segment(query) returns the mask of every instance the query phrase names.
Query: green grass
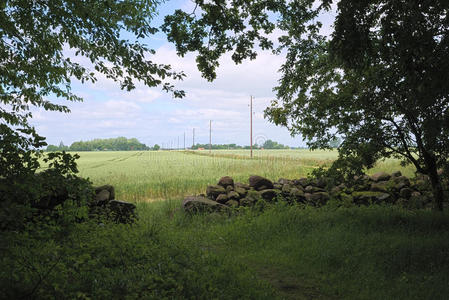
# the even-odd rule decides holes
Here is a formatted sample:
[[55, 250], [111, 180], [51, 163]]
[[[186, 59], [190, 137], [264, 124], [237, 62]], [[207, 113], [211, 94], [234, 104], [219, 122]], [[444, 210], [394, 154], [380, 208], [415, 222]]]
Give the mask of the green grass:
[[[188, 215], [181, 210], [181, 202], [184, 195], [203, 192], [207, 184], [214, 183], [222, 176], [229, 175], [238, 181], [246, 181], [250, 174], [258, 174], [272, 179], [302, 177], [319, 165], [326, 166], [337, 156], [335, 152], [311, 152], [303, 150], [255, 151], [255, 159], [248, 159], [248, 151], [178, 152], [99, 152], [81, 153], [79, 164], [82, 176], [89, 176], [95, 184], [114, 184], [118, 199], [136, 201], [139, 218], [136, 224], [130, 225], [90, 222], [64, 226], [31, 227], [29, 232], [5, 232], [0, 238], [0, 299], [26, 298], [123, 299], [446, 299], [449, 292], [449, 214], [422, 210], [411, 211], [391, 206], [337, 208], [331, 204], [321, 208], [289, 206], [281, 202], [268, 207], [263, 211], [246, 208], [235, 210], [231, 215], [211, 214]], [[407, 176], [414, 174], [412, 168], [401, 168], [397, 160], [385, 160], [369, 172], [401, 170]], [[164, 201], [147, 201], [163, 197]]]
[[0, 299], [30, 298], [41, 299], [246, 299], [446, 299], [449, 292], [449, 214], [426, 211], [409, 211], [398, 208], [381, 206], [341, 208], [304, 208], [277, 204], [267, 208], [262, 212], [246, 209], [236, 211], [232, 216], [213, 214], [192, 216], [179, 211], [179, 199], [138, 204], [139, 221], [133, 225], [82, 223], [69, 227], [35, 226], [28, 233], [6, 232], [1, 235], [0, 260]]
[[408, 211], [393, 207], [355, 207], [344, 209], [335, 209], [328, 207], [321, 209], [307, 209], [277, 205], [261, 213], [246, 211], [237, 216], [230, 218], [217, 215], [187, 216], [175, 209], [180, 205], [176, 201], [150, 204], [140, 204], [139, 208], [144, 218], [151, 218], [164, 225], [161, 234], [174, 244], [182, 244], [189, 248], [199, 248], [206, 252], [217, 255], [230, 264], [247, 266], [257, 278], [272, 285], [280, 298], [307, 299], [446, 299], [449, 289], [449, 215], [423, 211]]
[[[117, 198], [122, 200], [135, 202], [150, 201], [203, 193], [208, 184], [215, 184], [221, 176], [232, 176], [236, 181], [247, 182], [249, 176], [255, 174], [276, 180], [282, 177], [287, 178], [298, 178], [306, 176], [315, 168], [319, 166], [328, 167], [333, 160], [337, 158], [337, 151], [281, 150], [260, 150], [254, 151], [254, 159], [249, 159], [249, 150], [216, 150], [209, 155], [209, 151], [196, 151], [192, 152], [176, 151], [105, 152], [79, 152], [81, 157], [78, 161], [81, 176], [88, 177], [93, 181], [95, 185], [110, 184], [114, 185], [117, 191]], [[388, 160], [380, 163], [369, 172], [401, 170], [405, 175], [411, 176], [413, 171], [412, 167], [402, 168], [397, 160]]]

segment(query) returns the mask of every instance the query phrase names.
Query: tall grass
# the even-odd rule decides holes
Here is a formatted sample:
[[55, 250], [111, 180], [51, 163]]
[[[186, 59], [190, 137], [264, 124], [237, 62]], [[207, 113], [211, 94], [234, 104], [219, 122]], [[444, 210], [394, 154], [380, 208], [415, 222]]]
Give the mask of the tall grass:
[[[137, 202], [180, 197], [190, 194], [196, 194], [203, 193], [207, 184], [215, 184], [219, 178], [226, 175], [231, 176], [237, 181], [246, 182], [249, 176], [255, 174], [276, 180], [282, 177], [289, 178], [298, 178], [306, 176], [314, 169], [319, 166], [328, 167], [337, 156], [336, 151], [280, 150], [260, 150], [254, 151], [254, 159], [249, 159], [249, 150], [217, 150], [210, 153], [206, 151], [196, 151], [192, 152], [176, 151], [107, 152], [83, 152], [79, 153], [81, 157], [78, 162], [81, 176], [88, 177], [97, 185], [106, 184], [111, 184], [115, 186], [117, 191], [117, 197], [123, 200]], [[389, 160], [379, 164], [371, 172], [382, 170], [401, 170], [407, 175], [414, 173], [412, 168], [402, 168], [397, 160]]]
[[150, 218], [165, 225], [161, 235], [175, 244], [181, 244], [189, 248], [201, 248], [204, 252], [220, 256], [224, 261], [234, 265], [246, 265], [260, 279], [271, 284], [282, 298], [305, 299], [447, 299], [449, 289], [449, 214], [435, 214], [429, 211], [409, 211], [394, 207], [378, 206], [366, 207], [306, 209], [278, 204], [261, 213], [248, 210], [243, 211], [231, 218], [219, 215], [188, 216], [176, 210], [180, 202], [170, 201], [151, 204], [140, 204], [139, 208], [145, 218]]

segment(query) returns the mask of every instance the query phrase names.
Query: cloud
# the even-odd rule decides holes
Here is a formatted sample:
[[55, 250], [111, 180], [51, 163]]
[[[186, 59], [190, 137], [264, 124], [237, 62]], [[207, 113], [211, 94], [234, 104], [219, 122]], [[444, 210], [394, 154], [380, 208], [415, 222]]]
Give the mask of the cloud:
[[[224, 55], [219, 61], [220, 65], [217, 71], [217, 79], [213, 82], [209, 82], [202, 78], [196, 66], [195, 53], [189, 53], [182, 58], [177, 56], [174, 46], [168, 43], [160, 44], [155, 54], [147, 57], [156, 63], [170, 64], [177, 71], [184, 71], [187, 75], [185, 80], [173, 83], [177, 89], [183, 89], [186, 93], [186, 98], [174, 100], [171, 95], [162, 91], [160, 87], [149, 88], [138, 82], [134, 91], [127, 92], [120, 89], [118, 84], [101, 74], [97, 75], [98, 82], [81, 85], [75, 82], [72, 91], [85, 99], [84, 103], [67, 103], [73, 113], [67, 115], [35, 110], [33, 121], [52, 144], [62, 140], [67, 144], [77, 140], [118, 136], [135, 137], [150, 145], [156, 143], [161, 144], [176, 140], [186, 134], [187, 144], [191, 143], [192, 130], [195, 128], [198, 143], [208, 143], [209, 121], [212, 120], [213, 143], [228, 143], [249, 144], [250, 95], [254, 96], [253, 107], [254, 137], [259, 136], [293, 146], [304, 145], [299, 138], [291, 138], [287, 129], [275, 126], [263, 118], [263, 111], [276, 96], [272, 90], [277, 84], [282, 75], [278, 72], [285, 60], [285, 56], [272, 54], [268, 51], [259, 51], [257, 59], [237, 65], [231, 60], [231, 54]], [[332, 16], [323, 16], [324, 32], [331, 33]], [[181, 2], [185, 9], [194, 9], [190, 1]], [[87, 58], [78, 57], [79, 63], [90, 65]], [[276, 38], [284, 33], [278, 30], [270, 35]], [[74, 58], [73, 50], [67, 49], [67, 54]]]

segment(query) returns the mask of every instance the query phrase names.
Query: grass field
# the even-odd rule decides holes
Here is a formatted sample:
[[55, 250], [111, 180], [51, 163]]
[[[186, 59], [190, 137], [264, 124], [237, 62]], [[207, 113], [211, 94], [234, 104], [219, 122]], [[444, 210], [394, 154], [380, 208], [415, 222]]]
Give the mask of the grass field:
[[[216, 182], [221, 176], [228, 175], [245, 182], [250, 174], [258, 174], [273, 179], [281, 177], [296, 178], [306, 175], [318, 166], [328, 166], [336, 157], [336, 152], [296, 150], [282, 151], [256, 151], [254, 160], [248, 158], [249, 151], [209, 151], [82, 152], [78, 163], [82, 176], [88, 176], [96, 185], [111, 184], [115, 186], [119, 199], [137, 202], [138, 221], [134, 224], [99, 223], [94, 220], [84, 223], [74, 222], [62, 227], [42, 224], [42, 228], [32, 225], [29, 233], [7, 232], [0, 241], [9, 241], [8, 247], [0, 247], [0, 299], [271, 299], [447, 299], [449, 291], [449, 214], [425, 210], [410, 210], [391, 205], [384, 205], [340, 207], [332, 203], [320, 208], [288, 205], [284, 202], [265, 204], [264, 209], [241, 207], [228, 214], [210, 213], [190, 215], [181, 210], [182, 195], [204, 192], [207, 184]], [[368, 172], [401, 170], [407, 176], [413, 175], [413, 168], [401, 168], [397, 160], [385, 160]], [[70, 210], [65, 213], [59, 220], [69, 220]]]
[[[218, 150], [211, 153], [207, 151], [150, 151], [128, 152], [79, 152], [81, 157], [78, 161], [81, 176], [88, 177], [93, 181], [95, 185], [111, 184], [116, 187], [118, 198], [123, 200], [137, 202], [180, 197], [190, 194], [196, 194], [204, 192], [207, 185], [216, 183], [221, 176], [232, 176], [236, 181], [247, 182], [249, 176], [255, 174], [275, 180], [283, 177], [293, 179], [307, 176], [313, 169], [319, 166], [328, 167], [337, 157], [337, 151], [281, 150], [254, 150], [254, 159], [249, 159], [249, 150]], [[401, 170], [406, 176], [412, 176], [414, 171], [411, 167], [404, 168], [400, 166], [399, 162], [391, 159], [381, 162], [373, 169], [367, 172], [371, 173], [383, 170], [388, 171]]]

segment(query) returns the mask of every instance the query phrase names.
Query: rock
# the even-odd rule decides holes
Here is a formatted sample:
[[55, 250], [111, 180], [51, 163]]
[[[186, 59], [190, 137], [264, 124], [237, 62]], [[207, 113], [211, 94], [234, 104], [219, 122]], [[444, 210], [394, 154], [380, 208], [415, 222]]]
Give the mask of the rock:
[[385, 172], [379, 172], [374, 174], [370, 177], [374, 182], [385, 181], [389, 180], [391, 177], [392, 176]]
[[253, 188], [258, 191], [264, 190], [267, 189], [273, 189], [273, 183], [268, 179], [260, 176], [254, 175], [249, 177], [249, 186]]
[[293, 198], [297, 201], [301, 201], [305, 200], [305, 195], [303, 191], [295, 187], [293, 188], [291, 188], [289, 192], [289, 196]]
[[317, 178], [315, 185], [320, 188], [324, 189], [325, 188], [327, 184], [325, 179], [323, 178], [319, 178], [318, 180]]
[[185, 198], [182, 205], [184, 210], [189, 213], [204, 212], [220, 211], [226, 209], [226, 206], [217, 202], [204, 197], [198, 196], [190, 196]]
[[400, 206], [403, 207], [407, 207], [408, 205], [408, 200], [404, 198], [398, 198], [395, 203], [395, 204]]
[[234, 187], [234, 181], [231, 177], [227, 176], [225, 176], [221, 178], [220, 179], [218, 183], [218, 185], [219, 185], [225, 188], [228, 186], [230, 186]]
[[319, 187], [314, 186], [310, 185], [308, 185], [304, 190], [304, 192], [308, 193], [325, 192], [325, 190]]
[[246, 190], [249, 190], [250, 188], [251, 187], [247, 184], [243, 183], [235, 183], [234, 187], [235, 185], [236, 189], [237, 187], [242, 188]]
[[246, 197], [240, 200], [240, 204], [243, 206], [252, 206], [257, 202], [262, 199], [262, 198], [259, 192], [253, 190], [249, 190], [246, 196]]
[[304, 196], [306, 200], [308, 203], [316, 206], [320, 206], [326, 204], [329, 199], [329, 194], [326, 192], [318, 192], [316, 193], [311, 194], [309, 193], [305, 193]]
[[388, 202], [392, 201], [392, 198], [390, 194], [381, 192], [365, 191], [356, 191], [358, 192], [353, 192], [352, 195], [354, 197], [356, 205], [357, 204], [362, 204], [367, 205], [373, 203], [377, 203]]
[[308, 184], [309, 186], [309, 180], [306, 178], [301, 178], [297, 180], [294, 180], [293, 182], [295, 186], [299, 185], [303, 187], [304, 189]]
[[224, 189], [226, 189], [226, 193], [228, 193], [232, 191], [234, 191], [234, 187], [230, 185], [229, 185]]
[[105, 189], [100, 191], [99, 191], [95, 196], [94, 204], [98, 206], [102, 206], [107, 204], [110, 200], [110, 196], [111, 196], [109, 191]]
[[372, 183], [370, 187], [370, 191], [377, 192], [386, 192], [387, 190], [387, 183], [386, 181], [382, 181], [377, 183]]
[[345, 204], [349, 205], [353, 203], [354, 201], [354, 200], [353, 196], [345, 193], [340, 193], [339, 198], [340, 196], [340, 198]]
[[338, 194], [345, 191], [347, 188], [347, 187], [344, 183], [340, 184], [332, 188], [331, 191], [332, 194]]
[[410, 185], [410, 181], [407, 177], [403, 176], [397, 176], [399, 177], [394, 177], [393, 180], [396, 184], [396, 188], [397, 187], [401, 186], [400, 187], [399, 189], [403, 187], [409, 187]]
[[230, 207], [237, 207], [239, 206], [239, 202], [235, 200], [230, 200], [226, 202], [226, 205]]
[[273, 185], [273, 189], [280, 190], [281, 190], [283, 186], [281, 185], [283, 184], [275, 183]]
[[115, 190], [113, 186], [111, 185], [102, 185], [104, 186], [96, 187], [95, 190], [95, 194], [97, 194], [101, 192], [103, 190], [107, 190], [110, 194], [108, 201], [109, 200], [114, 200], [115, 198]]
[[292, 184], [292, 181], [288, 179], [282, 178], [281, 177], [278, 181], [279, 184], [283, 185], [288, 184]]
[[304, 192], [306, 193], [310, 193], [308, 194], [313, 193], [314, 187], [310, 185], [309, 185], [305, 187]]
[[271, 201], [275, 198], [276, 198], [277, 194], [276, 190], [272, 189], [266, 189], [261, 191], [260, 190], [260, 194], [263, 199], [270, 202]]
[[108, 208], [112, 218], [115, 222], [120, 223], [131, 223], [135, 221], [136, 215], [135, 211], [136, 207], [134, 204], [127, 202], [116, 200], [110, 200], [107, 205]]
[[422, 179], [417, 179], [414, 184], [414, 188], [419, 191], [423, 191], [430, 190], [431, 188], [430, 182], [428, 180]]
[[367, 184], [371, 179], [368, 175], [364, 174], [359, 176], [354, 176], [354, 182], [358, 184]]
[[401, 198], [409, 199], [411, 196], [413, 192], [413, 190], [409, 188], [403, 188], [401, 189], [399, 194]]
[[227, 195], [225, 194], [221, 194], [217, 196], [216, 201], [217, 202], [222, 204], [226, 203], [229, 199]]
[[408, 207], [410, 208], [417, 209], [421, 209], [425, 207], [426, 203], [426, 197], [419, 192], [413, 192], [410, 197], [408, 203]]
[[291, 190], [293, 187], [289, 184], [284, 184], [281, 190], [284, 195], [289, 195]]
[[217, 185], [208, 185], [206, 191], [207, 197], [213, 200], [214, 200], [221, 194], [226, 194], [226, 191], [224, 187]]
[[236, 191], [233, 191], [229, 192], [227, 196], [229, 200], [239, 200], [241, 198], [239, 194], [240, 193], [234, 192]]
[[399, 171], [395, 171], [397, 172], [393, 172], [391, 175], [393, 178], [402, 176], [402, 173]]
[[241, 187], [237, 187], [236, 185], [235, 189], [235, 193], [236, 191], [239, 195], [241, 199], [242, 198], [246, 196], [248, 192], [247, 190]]

